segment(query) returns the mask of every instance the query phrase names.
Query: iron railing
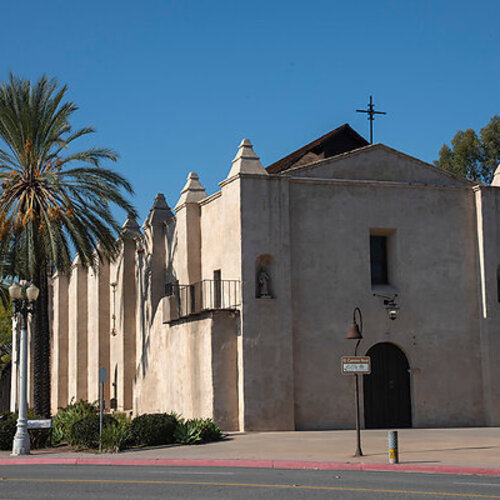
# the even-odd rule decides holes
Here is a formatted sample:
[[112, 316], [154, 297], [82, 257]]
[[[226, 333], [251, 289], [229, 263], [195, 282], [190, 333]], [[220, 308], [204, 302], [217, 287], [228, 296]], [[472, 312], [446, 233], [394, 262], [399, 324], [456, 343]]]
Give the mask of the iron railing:
[[165, 292], [167, 296], [175, 296], [177, 300], [178, 311], [179, 317], [184, 317], [204, 311], [221, 309], [230, 310], [236, 309], [240, 304], [240, 284], [239, 280], [211, 280], [207, 279], [190, 285], [184, 285], [176, 283], [167, 283]]

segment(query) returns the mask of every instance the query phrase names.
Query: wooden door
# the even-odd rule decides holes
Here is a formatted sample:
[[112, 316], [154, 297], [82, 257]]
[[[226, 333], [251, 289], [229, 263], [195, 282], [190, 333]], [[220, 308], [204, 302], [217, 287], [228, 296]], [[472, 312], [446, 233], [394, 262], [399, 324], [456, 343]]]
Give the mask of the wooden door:
[[365, 428], [400, 428], [411, 427], [411, 407], [410, 386], [409, 365], [406, 357], [400, 349], [391, 343], [379, 343], [372, 347], [366, 354], [371, 357], [372, 374], [364, 376], [363, 384], [365, 424]]

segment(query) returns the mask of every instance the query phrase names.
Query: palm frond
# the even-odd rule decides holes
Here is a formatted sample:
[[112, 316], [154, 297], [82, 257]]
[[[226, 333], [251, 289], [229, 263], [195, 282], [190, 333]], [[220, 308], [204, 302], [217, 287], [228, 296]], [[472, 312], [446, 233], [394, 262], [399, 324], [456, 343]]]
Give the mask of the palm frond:
[[96, 252], [99, 256], [112, 256], [116, 254], [116, 241], [120, 228], [111, 211], [111, 206], [117, 206], [136, 217], [136, 210], [126, 197], [134, 192], [131, 185], [120, 173], [102, 166], [104, 161], [116, 162], [119, 156], [112, 149], [94, 147], [84, 151], [71, 152], [73, 142], [96, 131], [90, 126], [73, 131], [70, 121], [74, 112], [78, 109], [75, 103], [66, 100], [67, 86], [58, 86], [56, 80], [43, 76], [35, 84], [11, 75], [9, 81], [0, 85], [0, 244], [7, 254], [5, 272], [34, 276], [41, 265], [66, 272], [71, 266], [72, 252], [76, 252], [84, 265], [94, 265]]

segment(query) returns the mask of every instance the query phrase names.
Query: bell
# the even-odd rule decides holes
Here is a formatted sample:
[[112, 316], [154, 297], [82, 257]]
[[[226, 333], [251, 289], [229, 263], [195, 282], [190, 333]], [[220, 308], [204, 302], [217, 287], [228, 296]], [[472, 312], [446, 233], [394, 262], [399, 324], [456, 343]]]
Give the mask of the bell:
[[357, 323], [352, 323], [350, 326], [346, 339], [349, 339], [358, 340], [363, 338], [360, 331], [359, 327]]

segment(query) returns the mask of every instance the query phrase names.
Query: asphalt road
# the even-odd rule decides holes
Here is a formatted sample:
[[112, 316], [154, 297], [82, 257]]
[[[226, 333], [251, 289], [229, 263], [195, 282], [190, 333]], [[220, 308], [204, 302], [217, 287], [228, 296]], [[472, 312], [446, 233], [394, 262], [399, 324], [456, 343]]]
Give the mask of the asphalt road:
[[353, 471], [313, 471], [234, 468], [140, 467], [118, 466], [61, 466], [13, 465], [0, 467], [0, 500], [15, 499], [120, 499], [218, 499], [302, 499], [306, 498], [354, 500], [401, 499], [500, 499], [500, 477], [444, 475], [431, 474]]

